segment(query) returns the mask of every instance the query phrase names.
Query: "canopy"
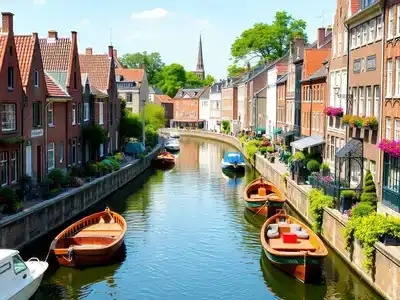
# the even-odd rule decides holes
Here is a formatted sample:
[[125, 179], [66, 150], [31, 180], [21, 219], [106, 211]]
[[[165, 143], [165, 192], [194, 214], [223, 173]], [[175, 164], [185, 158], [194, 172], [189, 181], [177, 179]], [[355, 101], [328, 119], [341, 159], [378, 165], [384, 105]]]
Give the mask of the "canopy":
[[126, 145], [125, 149], [125, 153], [133, 155], [138, 155], [136, 154], [144, 153], [145, 149], [144, 145], [142, 143], [138, 142], [128, 142]]
[[302, 151], [311, 147], [318, 146], [324, 143], [323, 137], [319, 136], [310, 136], [290, 143], [290, 145], [294, 148]]
[[224, 160], [225, 162], [233, 164], [236, 163], [244, 163], [244, 159], [242, 154], [239, 152], [227, 152], [226, 154], [225, 152]]

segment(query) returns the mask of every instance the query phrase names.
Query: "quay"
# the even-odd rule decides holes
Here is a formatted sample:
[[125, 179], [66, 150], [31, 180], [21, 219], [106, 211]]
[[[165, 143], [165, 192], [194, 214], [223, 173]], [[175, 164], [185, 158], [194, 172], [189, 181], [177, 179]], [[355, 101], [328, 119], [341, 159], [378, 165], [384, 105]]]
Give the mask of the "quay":
[[[345, 248], [345, 241], [343, 234], [348, 220], [340, 214], [337, 210], [329, 208], [324, 208], [322, 230], [322, 239], [329, 244], [347, 263], [358, 274], [377, 292], [386, 299], [400, 299], [400, 250], [395, 246], [387, 246], [379, 242], [375, 244], [376, 254], [373, 268], [374, 272], [371, 274], [366, 271], [363, 266], [363, 249], [355, 239], [354, 244], [354, 250], [351, 256]], [[271, 163], [260, 154], [256, 153], [253, 165], [256, 170], [284, 192], [288, 204], [310, 225], [314, 222], [309, 212], [309, 207], [308, 194], [312, 188], [308, 185], [298, 185], [288, 176], [283, 181], [283, 175], [286, 171], [284, 164], [277, 162]], [[180, 135], [215, 140], [229, 144], [235, 147], [239, 150], [248, 158], [248, 156], [241, 142], [234, 136], [218, 133], [195, 130], [179, 130]], [[168, 132], [168, 129], [164, 129], [163, 132]]]

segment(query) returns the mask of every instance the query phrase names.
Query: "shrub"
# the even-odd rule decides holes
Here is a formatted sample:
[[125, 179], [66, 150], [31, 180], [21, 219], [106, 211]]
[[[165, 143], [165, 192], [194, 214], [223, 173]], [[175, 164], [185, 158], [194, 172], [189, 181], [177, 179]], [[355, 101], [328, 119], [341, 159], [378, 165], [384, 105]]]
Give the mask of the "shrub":
[[53, 183], [55, 187], [60, 188], [67, 185], [68, 183], [68, 177], [66, 173], [63, 169], [57, 168], [53, 169], [48, 173], [48, 178], [52, 179]]
[[246, 146], [246, 152], [250, 161], [253, 163], [254, 163], [254, 157], [255, 153], [257, 153], [258, 148], [255, 144], [251, 143], [248, 143]]
[[265, 154], [267, 151], [267, 147], [260, 147], [260, 150], [261, 154]]
[[69, 180], [69, 186], [72, 187], [80, 187], [84, 185], [84, 183], [82, 179], [77, 177], [70, 177]]
[[377, 205], [377, 198], [376, 189], [371, 172], [368, 170], [364, 179], [364, 183], [363, 192], [360, 198], [361, 202], [368, 203], [375, 209], [376, 209]]
[[74, 177], [84, 177], [85, 170], [79, 167], [74, 166], [70, 168], [69, 172], [69, 176]]
[[296, 152], [293, 156], [293, 160], [296, 161], [301, 161], [305, 160], [305, 156], [303, 152]]
[[330, 169], [328, 163], [322, 163], [320, 166], [320, 171], [324, 172], [329, 171], [330, 171]]
[[97, 172], [99, 172], [97, 164], [93, 163], [87, 163], [85, 166], [84, 170], [84, 174], [86, 177], [90, 177], [95, 176]]
[[275, 150], [274, 146], [269, 146], [268, 148], [267, 146], [267, 151], [270, 153], [274, 153], [275, 151]]
[[111, 171], [107, 165], [102, 162], [97, 162], [96, 165], [98, 172], [103, 173], [109, 173]]
[[145, 133], [146, 145], [153, 147], [157, 144], [158, 140], [158, 137], [157, 132], [152, 126], [148, 125], [145, 128]]
[[49, 195], [48, 194], [49, 199], [52, 198], [56, 197], [57, 196], [61, 193], [61, 189], [57, 188], [53, 188], [55, 189], [50, 190]]
[[325, 207], [333, 207], [334, 201], [333, 202], [333, 197], [325, 195], [324, 195], [322, 191], [317, 189], [313, 189], [309, 192], [308, 196], [308, 200], [310, 201], [309, 211], [314, 220], [314, 224], [313, 225], [314, 229], [317, 233], [321, 233], [322, 227], [323, 216], [323, 212]]
[[314, 160], [310, 160], [307, 164], [307, 168], [311, 173], [314, 172], [318, 172], [320, 169], [320, 165], [318, 161]]
[[15, 190], [7, 187], [2, 187], [4, 188], [0, 188], [0, 206], [3, 205], [3, 212], [8, 214], [9, 213], [15, 213], [18, 209], [22, 207], [22, 203], [18, 197], [18, 196]]
[[121, 152], [119, 152], [115, 154], [114, 157], [119, 163], [122, 163], [123, 162], [125, 157], [123, 153]]
[[111, 163], [113, 168], [115, 171], [120, 169], [120, 165], [117, 160], [112, 157], [108, 157], [107, 160]]
[[363, 202], [356, 204], [351, 210], [350, 216], [353, 218], [367, 216], [374, 212], [376, 210], [368, 203], [361, 203]]
[[349, 198], [353, 199], [357, 198], [357, 193], [355, 191], [349, 190], [345, 190], [341, 192], [341, 197], [345, 198]]
[[108, 133], [101, 125], [94, 123], [91, 124], [87, 125], [82, 128], [82, 137], [83, 141], [88, 142], [90, 141], [90, 145], [92, 149], [98, 149], [100, 145], [106, 142], [108, 138]]

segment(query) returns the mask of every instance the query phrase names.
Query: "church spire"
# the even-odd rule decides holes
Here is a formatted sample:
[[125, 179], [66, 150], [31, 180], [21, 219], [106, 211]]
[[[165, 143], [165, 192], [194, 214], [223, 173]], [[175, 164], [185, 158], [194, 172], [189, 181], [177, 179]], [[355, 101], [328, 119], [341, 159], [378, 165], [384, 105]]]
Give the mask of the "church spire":
[[195, 74], [200, 78], [198, 79], [204, 80], [205, 76], [204, 67], [203, 55], [202, 42], [201, 33], [200, 36], [198, 52], [197, 65]]

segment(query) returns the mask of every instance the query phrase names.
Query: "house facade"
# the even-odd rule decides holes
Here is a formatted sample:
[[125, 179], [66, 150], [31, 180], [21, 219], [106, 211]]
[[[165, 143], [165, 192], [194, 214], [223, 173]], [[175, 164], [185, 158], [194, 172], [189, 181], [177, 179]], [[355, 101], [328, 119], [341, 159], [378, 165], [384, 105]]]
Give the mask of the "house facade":
[[167, 95], [165, 95], [155, 94], [154, 101], [154, 103], [163, 107], [165, 111], [166, 125], [166, 127], [171, 127], [172, 125], [172, 121], [174, 117], [174, 106], [173, 99]]
[[288, 127], [286, 120], [287, 113], [286, 110], [287, 110], [286, 103], [287, 79], [288, 77], [287, 73], [286, 73], [278, 79], [276, 83], [277, 101], [277, 105], [276, 109], [277, 113], [277, 118], [276, 127], [281, 129], [282, 132], [286, 132]]
[[199, 99], [199, 119], [204, 121], [204, 128], [207, 129], [209, 128], [210, 116], [210, 88], [208, 87], [206, 87], [204, 91], [202, 93]]
[[187, 127], [194, 128], [204, 128], [204, 120], [199, 119], [199, 100], [202, 94], [205, 90], [203, 87], [198, 89], [180, 89], [177, 93], [173, 100], [174, 112], [174, 118], [172, 121], [172, 127], [176, 127], [183, 128]]
[[[226, 83], [222, 86], [221, 97], [221, 121], [226, 120], [231, 122], [231, 124], [235, 121], [237, 120], [237, 111], [238, 89], [232, 78], [228, 78], [225, 82]], [[231, 126], [231, 130], [233, 128], [232, 124]]]
[[224, 81], [219, 81], [221, 82], [216, 83], [211, 87], [210, 94], [210, 118], [208, 130], [213, 130], [219, 132], [221, 131], [221, 118], [222, 96], [222, 88], [224, 84]]

